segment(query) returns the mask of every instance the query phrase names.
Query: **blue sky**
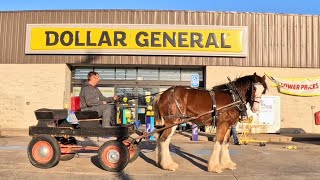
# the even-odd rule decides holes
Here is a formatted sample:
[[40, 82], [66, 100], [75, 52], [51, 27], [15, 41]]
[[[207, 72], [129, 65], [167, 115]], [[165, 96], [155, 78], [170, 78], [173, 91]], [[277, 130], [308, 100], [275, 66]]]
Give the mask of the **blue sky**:
[[30, 10], [69, 9], [142, 9], [165, 10], [184, 10], [207, 11], [225, 11], [248, 12], [252, 12], [296, 14], [303, 14], [320, 15], [320, 0], [52, 0], [48, 1], [30, 0], [3, 0], [0, 5], [0, 11]]

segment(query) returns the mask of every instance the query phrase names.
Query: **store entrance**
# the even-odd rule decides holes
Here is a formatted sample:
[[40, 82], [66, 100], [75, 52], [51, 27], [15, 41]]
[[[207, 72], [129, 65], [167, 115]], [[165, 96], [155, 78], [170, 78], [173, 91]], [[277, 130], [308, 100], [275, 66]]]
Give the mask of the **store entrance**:
[[128, 86], [120, 86], [122, 85], [114, 87], [116, 88], [115, 92], [120, 98], [119, 104], [117, 108], [118, 112], [117, 117], [118, 121], [116, 122], [119, 124], [127, 124], [132, 122], [136, 120], [140, 120], [141, 123], [144, 124], [146, 123], [146, 113], [153, 110], [152, 107], [152, 103], [155, 97], [160, 93], [161, 93], [167, 89], [172, 86], [164, 86], [160, 87], [154, 86], [147, 86], [143, 87], [139, 86], [132, 87]]

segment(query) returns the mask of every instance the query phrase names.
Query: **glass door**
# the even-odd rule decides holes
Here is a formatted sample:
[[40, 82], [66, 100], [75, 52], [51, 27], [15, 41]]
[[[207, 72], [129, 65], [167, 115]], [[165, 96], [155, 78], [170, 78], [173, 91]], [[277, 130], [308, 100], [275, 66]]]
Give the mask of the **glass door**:
[[120, 87], [116, 87], [116, 96], [117, 94], [120, 98], [119, 99], [119, 104], [117, 107], [117, 124], [129, 124], [134, 121], [136, 120], [136, 110], [137, 110], [136, 106], [137, 102], [136, 95], [136, 87], [124, 87], [118, 86]]

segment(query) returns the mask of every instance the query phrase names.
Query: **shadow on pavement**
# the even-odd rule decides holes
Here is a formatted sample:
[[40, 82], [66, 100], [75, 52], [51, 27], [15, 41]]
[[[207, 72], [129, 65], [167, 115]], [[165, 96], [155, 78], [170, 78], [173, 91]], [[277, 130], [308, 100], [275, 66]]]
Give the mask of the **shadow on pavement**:
[[[128, 176], [129, 175], [124, 172], [126, 171], [121, 170], [123, 171], [117, 172], [116, 172], [119, 179], [125, 180], [129, 180], [132, 179]], [[100, 169], [105, 171], [100, 164], [98, 160], [98, 155], [94, 155], [96, 156], [92, 156], [91, 159], [92, 165], [93, 163], [96, 167], [100, 168]]]
[[[174, 153], [187, 160], [197, 167], [205, 171], [207, 171], [207, 166], [203, 165], [202, 164], [197, 162], [196, 160], [200, 161], [204, 163], [208, 163], [208, 161], [197, 156], [186, 152], [182, 150], [181, 149], [181, 148], [175, 145], [171, 144], [170, 143], [170, 148], [169, 146], [170, 152]], [[146, 150], [150, 150], [154, 151], [156, 146], [156, 142], [150, 141], [144, 141], [140, 143], [140, 147], [142, 151], [140, 152], [139, 156], [148, 163], [153, 165], [157, 167], [155, 160], [148, 157], [142, 152]]]

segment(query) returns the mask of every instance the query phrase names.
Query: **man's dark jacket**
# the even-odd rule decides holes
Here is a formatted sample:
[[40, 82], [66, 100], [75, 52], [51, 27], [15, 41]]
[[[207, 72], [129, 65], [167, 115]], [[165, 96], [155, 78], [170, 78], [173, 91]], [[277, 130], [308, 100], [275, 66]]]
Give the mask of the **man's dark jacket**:
[[106, 101], [107, 103], [111, 103], [114, 102], [114, 98], [112, 97], [107, 97], [103, 96], [101, 92], [97, 87], [93, 86], [87, 82], [82, 87], [80, 93], [80, 108], [82, 109], [89, 108], [95, 106], [102, 105], [103, 103], [103, 101]]

